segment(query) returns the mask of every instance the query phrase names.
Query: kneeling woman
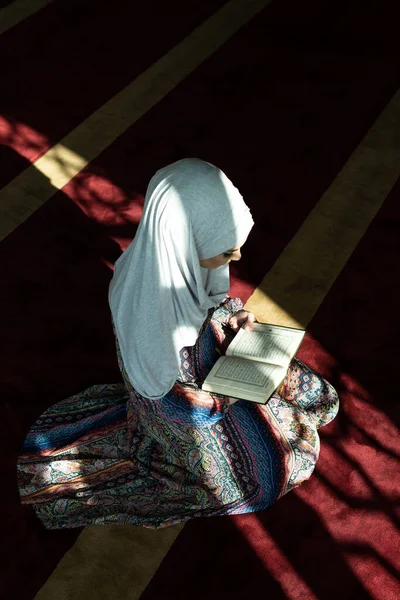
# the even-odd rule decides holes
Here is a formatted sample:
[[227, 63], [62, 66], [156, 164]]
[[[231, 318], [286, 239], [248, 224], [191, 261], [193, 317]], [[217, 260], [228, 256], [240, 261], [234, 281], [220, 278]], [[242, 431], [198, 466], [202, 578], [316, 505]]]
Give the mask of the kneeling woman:
[[149, 183], [142, 218], [134, 240], [116, 263], [109, 296], [119, 362], [124, 384], [96, 385], [51, 407], [38, 419], [27, 436], [17, 465], [22, 503], [31, 504], [47, 528], [75, 527], [90, 524], [131, 524], [154, 528], [164, 527], [193, 518], [260, 511], [311, 476], [319, 454], [318, 428], [330, 422], [338, 411], [338, 397], [331, 385], [295, 358], [282, 385], [266, 406], [203, 391], [200, 386], [218, 357], [226, 351], [229, 340], [224, 332], [250, 326], [255, 317], [243, 309], [240, 298], [229, 298], [229, 261], [240, 259], [240, 251], [254, 225], [250, 212], [238, 191], [219, 169], [198, 159], [184, 159], [158, 171]]

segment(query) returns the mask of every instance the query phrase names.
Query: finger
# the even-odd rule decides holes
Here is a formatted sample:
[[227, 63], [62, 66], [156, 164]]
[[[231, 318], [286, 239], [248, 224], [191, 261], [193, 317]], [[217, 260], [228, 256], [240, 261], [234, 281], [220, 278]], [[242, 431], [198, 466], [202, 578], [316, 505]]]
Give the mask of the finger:
[[238, 323], [237, 318], [238, 317], [234, 316], [229, 320], [229, 326], [235, 331], [237, 331], [239, 327], [238, 328]]
[[254, 315], [249, 315], [244, 326], [244, 329], [248, 330], [252, 330], [253, 328], [254, 319]]

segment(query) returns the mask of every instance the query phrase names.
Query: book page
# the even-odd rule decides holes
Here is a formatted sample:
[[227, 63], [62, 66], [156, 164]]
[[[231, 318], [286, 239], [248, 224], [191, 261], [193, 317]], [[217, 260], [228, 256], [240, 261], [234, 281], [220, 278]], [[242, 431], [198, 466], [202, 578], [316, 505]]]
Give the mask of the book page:
[[277, 326], [255, 323], [253, 330], [247, 331], [241, 328], [227, 350], [226, 356], [240, 356], [248, 359], [265, 361], [271, 364], [287, 367], [297, 350], [305, 333], [303, 330], [299, 330]]
[[214, 366], [205, 381], [223, 386], [227, 386], [234, 389], [248, 389], [265, 396], [267, 392], [272, 393], [281, 382], [285, 375], [285, 369], [281, 367], [269, 364], [256, 362], [234, 357], [221, 357]]

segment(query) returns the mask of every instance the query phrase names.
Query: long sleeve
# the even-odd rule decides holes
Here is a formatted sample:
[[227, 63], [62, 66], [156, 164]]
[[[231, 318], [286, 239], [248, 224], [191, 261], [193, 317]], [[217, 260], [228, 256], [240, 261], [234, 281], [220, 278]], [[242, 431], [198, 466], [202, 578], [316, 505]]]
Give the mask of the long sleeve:
[[[181, 367], [177, 382], [169, 393], [162, 401], [167, 404], [173, 397], [174, 411], [179, 411], [182, 420], [200, 425], [211, 425], [224, 416], [230, 407], [229, 397], [219, 394], [206, 392], [201, 389], [201, 385], [218, 358], [225, 353], [227, 347], [234, 336], [233, 331], [230, 336], [224, 329], [227, 325], [230, 317], [244, 306], [240, 298], [231, 298], [227, 296], [216, 309], [211, 309], [199, 333], [198, 339], [195, 345], [191, 347], [186, 347], [181, 350]], [[170, 412], [166, 405], [165, 410]]]
[[180, 424], [199, 426], [210, 426], [225, 416], [230, 407], [230, 398], [221, 394], [206, 392], [201, 389], [202, 383], [219, 357], [225, 353], [226, 349], [234, 335], [227, 327], [229, 318], [244, 306], [239, 298], [230, 298], [228, 295], [218, 307], [210, 309], [206, 319], [201, 328], [195, 345], [182, 348], [180, 352], [180, 369], [176, 382], [170, 391], [163, 397], [157, 400], [146, 399], [135, 391], [139, 408], [143, 403], [143, 410], [153, 410], [159, 415]]

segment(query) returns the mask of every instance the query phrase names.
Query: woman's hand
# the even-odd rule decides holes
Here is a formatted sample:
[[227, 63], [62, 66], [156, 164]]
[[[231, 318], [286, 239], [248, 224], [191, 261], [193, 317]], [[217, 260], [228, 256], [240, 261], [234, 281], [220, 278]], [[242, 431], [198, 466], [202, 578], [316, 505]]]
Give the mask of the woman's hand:
[[237, 312], [229, 319], [228, 323], [231, 328], [236, 332], [240, 329], [242, 325], [245, 330], [251, 330], [253, 327], [253, 323], [257, 321], [253, 313], [247, 311], [243, 309]]

